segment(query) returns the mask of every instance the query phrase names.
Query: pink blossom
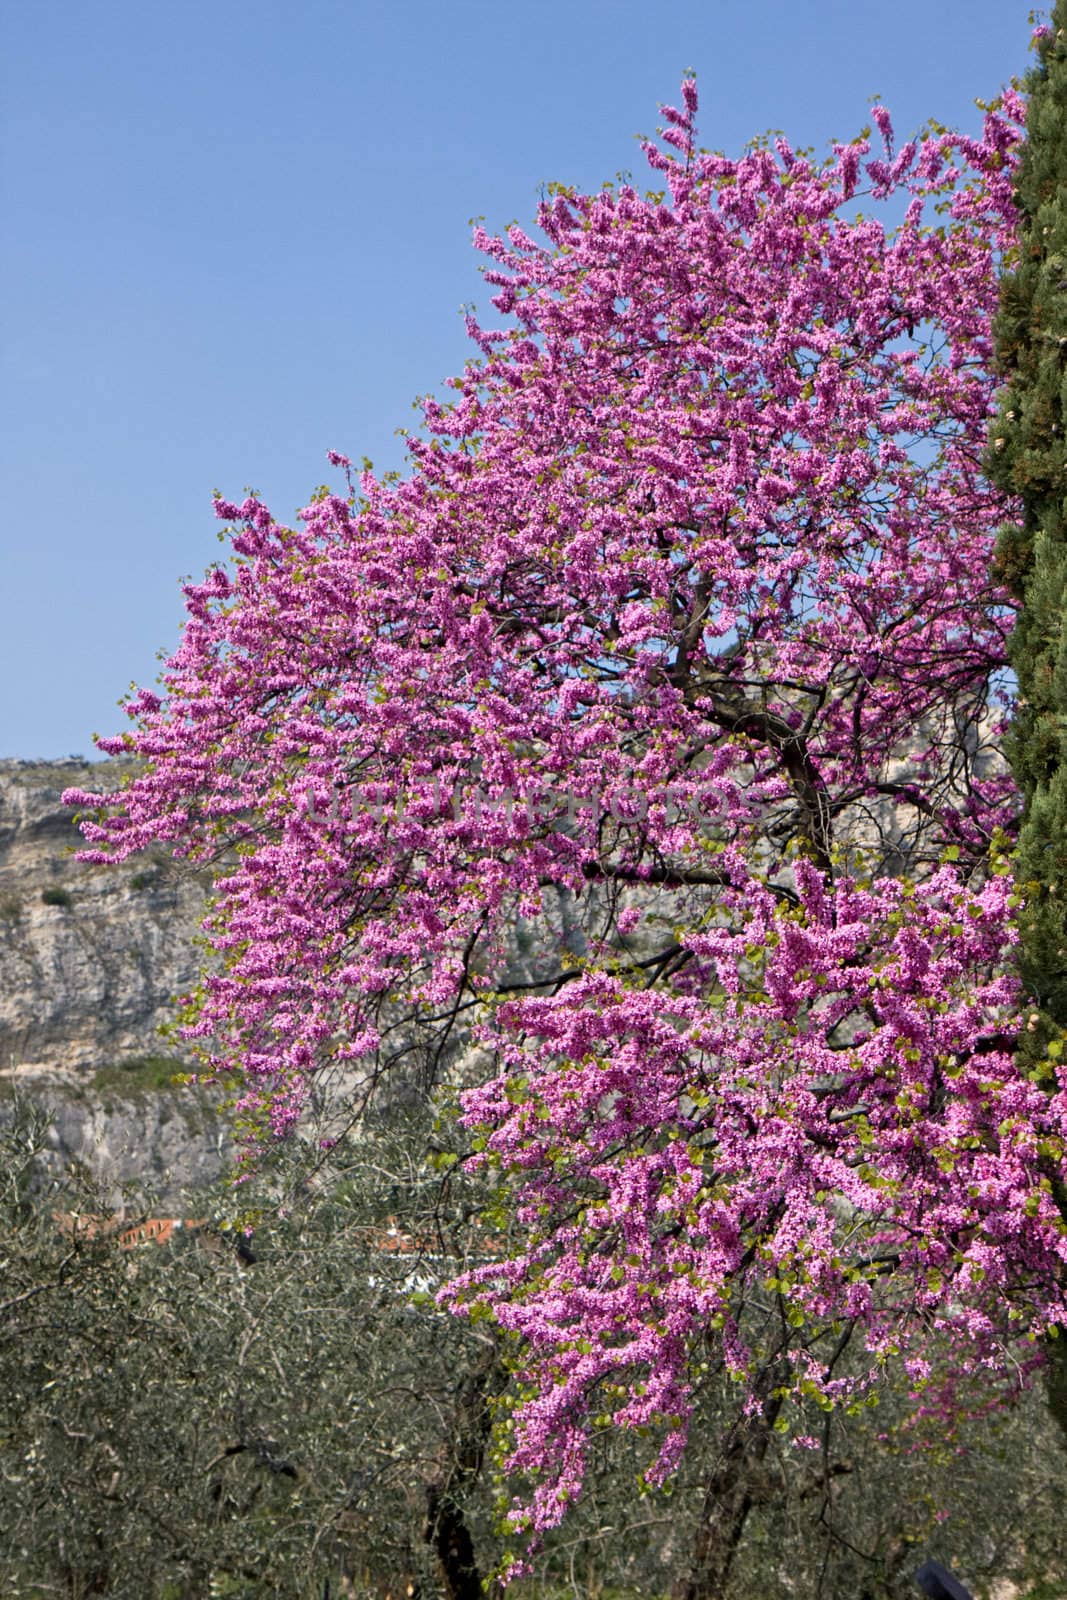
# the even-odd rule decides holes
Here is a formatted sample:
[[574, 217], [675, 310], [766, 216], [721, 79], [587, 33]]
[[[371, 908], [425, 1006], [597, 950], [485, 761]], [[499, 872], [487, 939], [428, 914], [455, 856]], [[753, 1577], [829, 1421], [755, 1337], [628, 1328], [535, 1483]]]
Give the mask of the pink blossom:
[[[595, 1414], [651, 1435], [652, 1482], [681, 1460], [698, 1353], [707, 1347], [746, 1384], [752, 1360], [739, 1303], [760, 1296], [788, 1329], [785, 1388], [849, 1404], [865, 1381], [822, 1371], [804, 1347], [808, 1334], [852, 1322], [873, 1371], [894, 1352], [923, 1380], [930, 1328], [952, 1344], [956, 1369], [1010, 1384], [1063, 1307], [1065, 1243], [1047, 1177], [1063, 1161], [1067, 1100], [1022, 1078], [1013, 1057], [1019, 1002], [1009, 971], [1014, 894], [1004, 850], [1017, 802], [998, 755], [1009, 610], [990, 558], [1009, 506], [978, 472], [995, 389], [990, 346], [998, 260], [1013, 243], [1012, 175], [1022, 107], [1016, 96], [987, 113], [980, 138], [924, 134], [892, 160], [892, 125], [881, 106], [871, 215], [849, 215], [867, 141], [838, 146], [822, 165], [784, 145], [728, 159], [693, 145], [694, 86], [666, 119], [685, 160], [648, 145], [662, 197], [624, 185], [543, 205], [541, 235], [479, 233], [504, 327], [469, 325], [475, 353], [442, 402], [427, 401], [404, 478], [360, 477], [361, 500], [317, 499], [287, 528], [256, 500], [215, 503], [233, 533], [231, 568], [186, 588], [187, 623], [161, 688], [134, 701], [136, 728], [101, 747], [146, 763], [121, 794], [71, 793], [94, 862], [161, 844], [219, 875], [205, 933], [217, 959], [188, 1028], [208, 1075], [236, 1071], [260, 1141], [291, 1132], [318, 1076], [342, 1067], [368, 1096], [395, 1053], [395, 1018], [436, 1027], [474, 1016], [489, 1075], [465, 1094], [463, 1117], [515, 1218], [514, 1251], [450, 1286], [453, 1309], [485, 1308], [515, 1339], [524, 1398], [514, 1415], [510, 1465], [533, 1485], [514, 1525], [543, 1530], [580, 1490]], [[543, 913], [561, 964], [524, 988], [507, 975], [509, 929]], [[573, 912], [581, 946], [549, 918], [562, 901]]]

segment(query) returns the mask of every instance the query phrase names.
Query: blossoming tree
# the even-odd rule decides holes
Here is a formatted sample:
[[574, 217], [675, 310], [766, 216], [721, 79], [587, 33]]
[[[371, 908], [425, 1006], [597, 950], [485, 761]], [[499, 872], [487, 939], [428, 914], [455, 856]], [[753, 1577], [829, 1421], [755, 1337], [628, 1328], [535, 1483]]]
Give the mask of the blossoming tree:
[[[747, 1507], [738, 1462], [757, 1459], [790, 1396], [855, 1401], [865, 1371], [897, 1352], [921, 1385], [930, 1333], [952, 1344], [957, 1373], [1017, 1374], [1062, 1308], [1063, 1229], [1049, 1187], [1062, 1158], [1063, 1100], [1031, 1083], [1014, 1065], [1015, 991], [1003, 968], [1013, 894], [1004, 847], [1015, 791], [995, 757], [1011, 607], [990, 566], [1004, 501], [979, 468], [993, 394], [990, 329], [999, 263], [1013, 242], [1012, 172], [1022, 105], [1009, 93], [974, 140], [935, 128], [896, 151], [888, 113], [877, 107], [878, 154], [866, 134], [819, 163], [780, 140], [731, 161], [694, 144], [695, 85], [645, 152], [663, 192], [555, 190], [539, 210], [542, 238], [477, 234], [504, 327], [469, 326], [479, 351], [444, 403], [428, 399], [404, 478], [353, 477], [348, 497], [323, 491], [288, 529], [255, 500], [219, 505], [237, 559], [187, 589], [188, 623], [161, 687], [132, 702], [133, 731], [102, 745], [148, 762], [118, 797], [73, 792], [95, 860], [110, 861], [155, 841], [220, 865], [208, 935], [220, 958], [191, 1025], [210, 1071], [239, 1071], [252, 1120], [278, 1136], [291, 1129], [317, 1076], [339, 1064], [367, 1087], [405, 1050], [405, 1020], [446, 1038], [466, 1025], [495, 1064], [464, 1101], [478, 1161], [495, 1166], [527, 1233], [523, 1252], [486, 1265], [450, 1291], [456, 1310], [491, 1314], [515, 1336], [517, 1385], [506, 1464], [527, 1485], [511, 1513], [517, 1527], [548, 1528], [580, 1488], [588, 1440], [602, 1426], [649, 1430], [649, 1480], [667, 1478], [684, 1450], [691, 1384], [709, 1359], [725, 1363], [745, 1385], [745, 1414], [726, 1444], [685, 1595], [718, 1594]], [[531, 977], [508, 967], [508, 930], [565, 894], [576, 926]]]

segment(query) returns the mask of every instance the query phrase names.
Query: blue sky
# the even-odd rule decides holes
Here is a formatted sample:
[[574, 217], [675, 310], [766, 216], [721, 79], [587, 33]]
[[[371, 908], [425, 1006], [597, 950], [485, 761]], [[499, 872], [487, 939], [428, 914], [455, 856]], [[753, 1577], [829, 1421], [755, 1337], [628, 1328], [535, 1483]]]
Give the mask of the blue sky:
[[39, 0], [6, 8], [0, 69], [0, 199], [6, 234], [0, 276], [0, 464], [7, 501], [0, 628], [0, 756], [91, 754], [93, 735], [126, 725], [116, 704], [131, 680], [151, 684], [181, 622], [180, 580], [219, 556], [210, 494], [256, 488], [283, 520], [329, 477], [328, 447], [389, 467], [403, 464], [395, 429], [412, 423], [412, 401], [461, 367], [468, 353], [460, 306], [488, 302], [469, 241], [472, 216], [498, 226], [531, 218], [542, 183], [557, 179], [590, 188], [628, 168], [643, 182], [635, 134], [655, 130], [658, 103], [675, 99], [684, 68], [698, 72], [701, 143], [733, 153], [769, 127], [818, 148], [863, 126], [872, 97], [883, 96], [902, 136], [928, 117], [976, 128], [975, 96], [988, 97], [1027, 66], [1030, 0], [761, 0], [677, 0], [661, 7], [624, 0], [544, 0], [508, 7], [485, 0], [372, 4], [356, 0], [188, 0], [179, 8], [111, 0]]

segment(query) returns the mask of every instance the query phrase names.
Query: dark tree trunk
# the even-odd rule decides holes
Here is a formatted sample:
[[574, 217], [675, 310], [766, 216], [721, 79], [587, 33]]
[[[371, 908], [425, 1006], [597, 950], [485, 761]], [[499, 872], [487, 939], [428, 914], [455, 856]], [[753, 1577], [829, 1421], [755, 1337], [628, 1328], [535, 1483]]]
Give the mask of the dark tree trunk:
[[426, 1486], [426, 1518], [423, 1537], [434, 1549], [449, 1600], [486, 1600], [473, 1540], [464, 1509], [465, 1494], [480, 1476], [491, 1427], [490, 1395], [499, 1378], [497, 1353], [494, 1347], [464, 1379], [459, 1388], [452, 1435], [445, 1448], [439, 1471]]
[[774, 1392], [785, 1374], [774, 1364], [761, 1372], [754, 1389], [759, 1408], [752, 1414], [739, 1416], [728, 1430], [719, 1456], [706, 1487], [689, 1570], [675, 1585], [674, 1600], [722, 1600], [751, 1508], [764, 1497], [761, 1486], [765, 1484], [763, 1464], [783, 1399]]
[[427, 1541], [432, 1542], [450, 1600], [485, 1600], [472, 1538], [461, 1507], [450, 1494], [442, 1494], [437, 1484], [430, 1484], [427, 1490]]

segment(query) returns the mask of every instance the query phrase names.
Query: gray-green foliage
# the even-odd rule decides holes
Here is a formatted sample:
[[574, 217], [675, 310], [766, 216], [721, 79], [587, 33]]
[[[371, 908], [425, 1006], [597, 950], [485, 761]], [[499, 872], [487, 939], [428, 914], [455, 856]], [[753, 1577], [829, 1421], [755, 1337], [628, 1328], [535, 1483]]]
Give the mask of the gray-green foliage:
[[[197, 1214], [215, 1216], [215, 1227], [184, 1231], [184, 1242], [125, 1251], [100, 1234], [57, 1227], [54, 1212], [103, 1213], [107, 1204], [84, 1185], [43, 1188], [32, 1124], [17, 1120], [2, 1152], [0, 1339], [0, 1591], [21, 1600], [59, 1594], [194, 1600], [206, 1595], [308, 1597], [348, 1595], [453, 1600], [464, 1573], [454, 1563], [450, 1582], [438, 1556], [468, 1536], [479, 1579], [499, 1562], [506, 1543], [495, 1525], [495, 1484], [483, 1454], [492, 1407], [506, 1381], [502, 1350], [483, 1322], [472, 1327], [433, 1308], [433, 1288], [443, 1272], [492, 1248], [480, 1215], [486, 1198], [454, 1171], [446, 1178], [423, 1158], [433, 1130], [416, 1106], [398, 1124], [363, 1131], [352, 1151], [290, 1153], [257, 1198], [250, 1186], [200, 1199]], [[847, 1416], [789, 1413], [744, 1485], [753, 1502], [724, 1600], [812, 1595], [904, 1600], [921, 1557], [936, 1553], [983, 1595], [995, 1577], [1067, 1585], [1067, 1558], [1060, 1514], [1067, 1478], [1042, 1412], [1031, 1403], [930, 1449], [937, 1425], [920, 1420], [906, 1387], [887, 1378], [878, 1407]], [[700, 1379], [693, 1447], [670, 1494], [640, 1488], [644, 1443], [606, 1431], [596, 1442], [587, 1495], [515, 1590], [516, 1600], [666, 1600], [690, 1560], [704, 1487], [741, 1415], [739, 1394], [712, 1362]], [[250, 1212], [258, 1212], [250, 1262], [234, 1248]], [[771, 1329], [774, 1303], [749, 1312]], [[805, 1432], [819, 1441], [813, 1450], [792, 1443]]]
[[[324, 1581], [348, 1577], [355, 1593], [375, 1594], [433, 1581], [434, 1553], [426, 1539], [428, 1491], [463, 1494], [463, 1473], [452, 1460], [473, 1375], [487, 1387], [496, 1368], [489, 1336], [410, 1302], [437, 1269], [413, 1255], [390, 1249], [389, 1200], [403, 1200], [410, 1227], [423, 1199], [419, 1172], [391, 1163], [389, 1139], [365, 1142], [373, 1181], [342, 1187], [325, 1200], [308, 1187], [315, 1175], [290, 1173], [285, 1217], [263, 1206], [249, 1261], [234, 1248], [252, 1195], [224, 1193], [206, 1201], [221, 1226], [183, 1230], [184, 1244], [121, 1251], [114, 1240], [54, 1222], [54, 1212], [98, 1214], [107, 1208], [91, 1191], [33, 1191], [39, 1172], [23, 1123], [12, 1133], [4, 1201], [5, 1285], [0, 1340], [0, 1590], [9, 1595], [232, 1596], [320, 1596]], [[433, 1176], [434, 1212], [421, 1217], [444, 1249], [456, 1248], [464, 1220], [443, 1204]]]

